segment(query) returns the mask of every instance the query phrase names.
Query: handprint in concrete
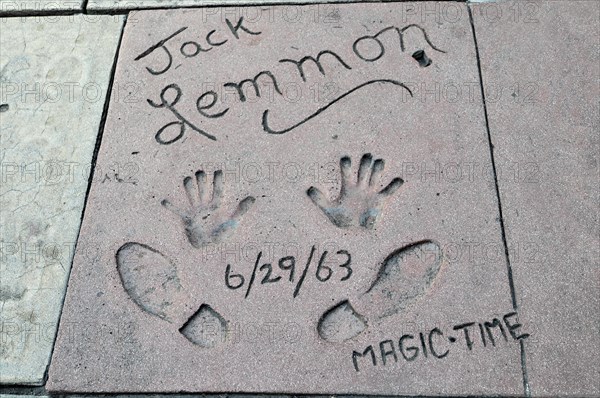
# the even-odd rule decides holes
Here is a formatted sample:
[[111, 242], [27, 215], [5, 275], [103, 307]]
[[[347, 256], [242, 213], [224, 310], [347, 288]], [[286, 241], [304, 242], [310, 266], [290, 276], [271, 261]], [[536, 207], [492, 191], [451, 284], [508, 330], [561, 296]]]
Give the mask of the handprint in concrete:
[[160, 204], [181, 218], [188, 240], [193, 247], [198, 249], [212, 243], [218, 243], [231, 234], [237, 227], [242, 218], [254, 204], [256, 198], [249, 196], [240, 201], [233, 213], [227, 213], [227, 208], [223, 206], [224, 190], [223, 173], [221, 169], [214, 172], [212, 188], [212, 199], [209, 199], [208, 185], [205, 171], [200, 170], [195, 173], [195, 177], [186, 177], [182, 182], [189, 206], [185, 208], [179, 208], [165, 198]]
[[351, 160], [349, 156], [342, 157], [340, 161], [341, 179], [341, 187], [339, 196], [333, 200], [329, 200], [317, 187], [311, 187], [307, 190], [307, 194], [312, 201], [329, 219], [336, 226], [342, 228], [349, 228], [355, 226], [359, 226], [372, 230], [380, 218], [387, 202], [396, 191], [402, 186], [403, 182], [402, 178], [394, 178], [385, 188], [378, 190], [385, 163], [383, 159], [378, 159], [374, 161], [372, 155], [368, 153], [363, 156], [360, 162], [356, 180], [352, 177], [351, 166]]

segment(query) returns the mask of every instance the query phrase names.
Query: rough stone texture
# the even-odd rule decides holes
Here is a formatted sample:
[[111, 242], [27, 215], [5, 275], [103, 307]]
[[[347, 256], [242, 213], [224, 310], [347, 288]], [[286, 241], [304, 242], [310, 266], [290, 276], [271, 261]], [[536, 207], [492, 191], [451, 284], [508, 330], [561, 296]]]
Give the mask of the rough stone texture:
[[[488, 175], [490, 157], [470, 22], [465, 4], [431, 3], [441, 10], [450, 6], [457, 14], [451, 20], [408, 16], [400, 11], [411, 4], [341, 4], [333, 20], [306, 13], [296, 24], [284, 19], [285, 7], [267, 8], [261, 18], [240, 20], [239, 9], [191, 10], [142, 11], [135, 14], [136, 23], [127, 22], [116, 73], [115, 96], [112, 100], [97, 165], [107, 171], [113, 163], [123, 167], [118, 176], [94, 180], [87, 205], [47, 386], [53, 392], [230, 392], [482, 395], [523, 393], [519, 343], [490, 325], [495, 347], [487, 337], [484, 347], [477, 323], [491, 322], [512, 311], [494, 182]], [[322, 69], [307, 59], [302, 74], [292, 61], [327, 50], [320, 58]], [[371, 345], [377, 354], [377, 367], [367, 357], [353, 361], [353, 351], [362, 352]], [[249, 81], [240, 92], [231, 84], [260, 74], [256, 93]], [[475, 321], [469, 330], [474, 343], [468, 348], [463, 332], [452, 327]], [[400, 338], [404, 337], [404, 354], [393, 350], [382, 363], [380, 348], [397, 350]], [[421, 331], [426, 350], [413, 359]], [[359, 38], [383, 31], [377, 40]], [[168, 37], [164, 48], [152, 46]], [[514, 335], [528, 331], [524, 324]]]
[[105, 95], [123, 21], [121, 17], [93, 17], [69, 16], [51, 18], [12, 18], [0, 20], [1, 38], [0, 72], [1, 170], [0, 208], [2, 221], [1, 227], [0, 298], [1, 316], [0, 383], [41, 384], [51, 353], [79, 227], [88, 181], [90, 164], [105, 100]]
[[0, 15], [15, 14], [44, 14], [53, 13], [59, 11], [74, 11], [81, 10], [83, 5], [83, 0], [0, 0]]
[[600, 390], [600, 334], [598, 321], [600, 317], [599, 228], [599, 103], [600, 49], [598, 39], [600, 6], [598, 2], [538, 1], [525, 4], [492, 4], [473, 6], [473, 11], [488, 105], [490, 128], [495, 146], [497, 165], [502, 174], [499, 183], [521, 322], [527, 325], [531, 336], [525, 343], [528, 378], [532, 396], [600, 396]]

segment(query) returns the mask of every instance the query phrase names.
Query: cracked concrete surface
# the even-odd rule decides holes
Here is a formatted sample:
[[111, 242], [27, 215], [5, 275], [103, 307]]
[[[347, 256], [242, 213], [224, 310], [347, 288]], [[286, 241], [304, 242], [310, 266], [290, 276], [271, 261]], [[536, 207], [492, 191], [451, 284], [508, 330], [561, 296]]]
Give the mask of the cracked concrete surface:
[[0, 20], [1, 37], [0, 74], [2, 112], [0, 116], [2, 177], [0, 192], [1, 226], [0, 299], [2, 344], [0, 348], [0, 383], [42, 384], [51, 353], [87, 189], [91, 161], [103, 108], [113, 60], [123, 21], [123, 16], [107, 16], [91, 19], [79, 16], [32, 18], [10, 18]]

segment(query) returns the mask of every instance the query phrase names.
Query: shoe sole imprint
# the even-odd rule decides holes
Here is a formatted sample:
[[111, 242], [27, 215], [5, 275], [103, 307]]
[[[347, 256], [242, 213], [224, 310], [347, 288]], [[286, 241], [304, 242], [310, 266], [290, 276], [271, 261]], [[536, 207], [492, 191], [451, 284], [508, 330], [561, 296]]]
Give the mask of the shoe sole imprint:
[[[174, 262], [157, 250], [147, 245], [135, 242], [128, 242], [119, 248], [116, 254], [117, 268], [124, 288], [128, 295], [143, 311], [172, 323], [181, 317], [173, 305], [173, 300], [182, 294], [182, 288]], [[207, 304], [202, 304], [199, 308], [178, 330], [184, 337], [194, 344], [204, 348], [211, 348], [215, 347], [226, 338], [227, 328], [227, 323], [221, 315]]]
[[367, 291], [358, 298], [357, 302], [366, 314], [359, 314], [349, 301], [345, 300], [337, 304], [325, 312], [318, 323], [317, 329], [320, 337], [328, 342], [343, 342], [354, 338], [366, 330], [370, 321], [374, 321], [391, 316], [401, 311], [426, 294], [439, 272], [442, 262], [442, 254], [440, 246], [436, 242], [429, 240], [423, 240], [398, 249], [389, 254], [381, 264], [377, 276]]

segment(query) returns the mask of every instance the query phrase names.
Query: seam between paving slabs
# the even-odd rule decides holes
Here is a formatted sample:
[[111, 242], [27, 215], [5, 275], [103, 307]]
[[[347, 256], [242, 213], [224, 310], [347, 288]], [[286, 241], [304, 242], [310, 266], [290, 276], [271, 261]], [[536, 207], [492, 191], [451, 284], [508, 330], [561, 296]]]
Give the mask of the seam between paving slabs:
[[0, 12], [0, 19], [10, 18], [14, 18], [43, 17], [48, 17], [69, 16], [82, 14], [82, 9], [73, 9], [71, 10], [40, 10], [18, 11], [8, 12], [4, 13]]
[[[494, 146], [489, 125], [489, 120], [484, 87], [479, 50], [476, 33], [471, 6], [467, 5], [476, 53], [477, 64], [479, 73], [480, 85], [484, 115], [489, 147], [497, 199], [502, 239], [504, 247], [506, 260], [508, 281], [510, 289], [512, 304], [514, 311], [518, 312], [518, 304], [515, 291], [513, 275], [509, 251], [506, 236], [501, 199], [494, 153]], [[531, 394], [526, 365], [526, 361], [525, 346], [523, 340], [520, 340], [521, 367], [523, 378], [524, 395], [530, 398]]]
[[[343, 1], [339, 0], [312, 2], [304, 2], [300, 0], [292, 2], [286, 2], [282, 0], [266, 4], [261, 2], [240, 4], [230, 3], [226, 3], [222, 0], [223, 3], [214, 3], [199, 5], [194, 5], [167, 7], [156, 7], [158, 8], [147, 7], [108, 9], [87, 9], [89, 0], [84, 0], [82, 8], [67, 10], [36, 10], [14, 11], [4, 13], [0, 12], [0, 19], [5, 18], [24, 17], [35, 17], [46, 16], [50, 17], [59, 16], [68, 16], [82, 14], [113, 15], [123, 15], [127, 14], [131, 11], [154, 10], [170, 10], [184, 8], [207, 8], [224, 7], [283, 6], [322, 5], [342, 4], [365, 3], [395, 3], [418, 2], [436, 2], [434, 1], [465, 3], [470, 4], [493, 3], [506, 2], [515, 0], [353, 0]], [[576, 1], [581, 2], [597, 2], [597, 0], [568, 0], [572, 2]], [[565, 0], [547, 0], [550, 1], [567, 1]]]
[[[81, 8], [66, 10], [32, 10], [0, 12], [0, 19], [7, 18], [22, 17], [20, 18], [48, 16], [46, 17], [63, 16], [68, 16], [82, 14], [111, 15], [125, 15], [132, 11], [137, 11], [150, 10], [157, 11], [162, 10], [207, 8], [230, 7], [256, 7], [279, 6], [304, 6], [365, 3], [387, 3], [426, 2], [437, 2], [435, 1], [448, 2], [467, 3], [474, 0], [335, 0], [311, 2], [299, 0], [288, 2], [284, 0], [277, 0], [272, 2], [266, 3], [258, 1], [244, 4], [228, 3], [224, 0], [219, 3], [211, 2], [207, 4], [189, 5], [182, 5], [170, 7], [166, 6], [160, 7], [132, 7], [109, 9], [88, 9], [89, 0], [84, 0]], [[573, 1], [598, 1], [596, 0], [570, 0]], [[489, 0], [494, 2], [501, 0]]]
[[[104, 130], [111, 98], [116, 69], [120, 51], [124, 33], [127, 22], [127, 14], [123, 22], [111, 69], [108, 87], [106, 93], [105, 101], [99, 126], [94, 150], [91, 161], [90, 174], [88, 178], [88, 184], [85, 196], [84, 203], [80, 219], [79, 228], [73, 254], [74, 257], [77, 247], [84, 217], [92, 184], [98, 155]], [[50, 360], [46, 368], [44, 379], [44, 386], [48, 378], [48, 372], [53, 356], [57, 337], [60, 326], [63, 311], [73, 265], [73, 258], [70, 259], [71, 265], [69, 269], [65, 291], [61, 305], [61, 315], [58, 322], [54, 337]]]
[[327, 5], [329, 6], [336, 5], [379, 3], [387, 4], [416, 2], [417, 3], [433, 2], [458, 3], [466, 3], [470, 0], [325, 0], [313, 2], [298, 0], [291, 1], [277, 0], [266, 2], [256, 1], [241, 4], [233, 2], [229, 3], [224, 0], [213, 0], [207, 4], [188, 5], [152, 7], [134, 6], [121, 9], [92, 9], [87, 12], [91, 14], [102, 14], [119, 12], [153, 10], [151, 11], [182, 9], [217, 8], [230, 7], [230, 8], [247, 7], [261, 7], [284, 6], [304, 6]]
[[[467, 3], [472, 0], [337, 0], [310, 2], [299, 0], [288, 2], [281, 0], [275, 1], [271, 3], [258, 2], [240, 4], [232, 3], [227, 3], [223, 0], [219, 3], [212, 2], [208, 4], [190, 5], [182, 5], [170, 7], [139, 7], [108, 9], [94, 9], [88, 10], [88, 4], [89, 0], [84, 0], [81, 8], [66, 10], [35, 10], [11, 11], [4, 13], [0, 12], [0, 18], [29, 17], [36, 17], [45, 16], [49, 17], [60, 16], [68, 16], [82, 14], [113, 15], [125, 15], [132, 11], [154, 10], [152, 11], [191, 8], [243, 7], [291, 6], [307, 6], [341, 4], [372, 3], [387, 3], [426, 2], [437, 2], [435, 1], [448, 2]], [[573, 1], [598, 1], [596, 0], [570, 0]]]
[[[152, 393], [96, 393], [74, 394], [49, 394], [42, 386], [34, 390], [23, 387], [14, 387], [8, 388], [0, 387], [0, 393], [21, 396], [32, 395], [37, 397], [66, 398], [74, 397], [89, 398], [104, 398], [108, 397], [121, 398], [129, 397], [146, 398], [176, 397], [195, 398], [220, 398], [233, 396], [243, 398], [294, 398], [298, 397], [307, 398], [387, 398], [440, 398], [440, 395], [412, 395], [408, 396], [388, 395], [339, 395], [289, 394], [265, 393], [258, 394], [254, 393], [236, 393], [232, 394], [224, 392], [220, 393], [210, 393], [206, 394], [185, 392], [160, 394]], [[450, 396], [453, 398], [514, 398], [511, 396], [485, 395], [462, 395], [458, 396]]]

